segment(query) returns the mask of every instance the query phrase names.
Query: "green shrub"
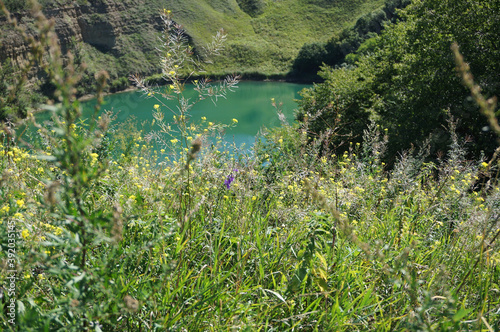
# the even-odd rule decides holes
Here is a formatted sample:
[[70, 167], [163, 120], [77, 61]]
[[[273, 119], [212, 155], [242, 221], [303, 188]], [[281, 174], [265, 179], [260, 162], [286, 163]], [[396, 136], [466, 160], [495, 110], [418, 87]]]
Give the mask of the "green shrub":
[[238, 5], [241, 9], [243, 11], [249, 15], [253, 17], [259, 16], [259, 15], [263, 13], [266, 3], [262, 0], [237, 0]]
[[[498, 55], [500, 51], [492, 41], [497, 39], [494, 27], [499, 21], [499, 16], [495, 14], [496, 3], [484, 6], [478, 2], [465, 2], [455, 1], [437, 2], [428, 0], [411, 4], [401, 14], [406, 20], [388, 27], [379, 36], [366, 40], [354, 55], [350, 55], [348, 59], [353, 65], [337, 69], [324, 69], [321, 75], [327, 80], [312, 91], [310, 100], [333, 100], [336, 105], [346, 108], [343, 112], [350, 114], [370, 112], [372, 117], [382, 126], [389, 129], [390, 140], [389, 157], [392, 161], [399, 152], [430, 138], [432, 155], [440, 154], [448, 149], [451, 140], [444, 129], [449, 114], [459, 120], [457, 131], [461, 137], [470, 137], [475, 143], [470, 147], [471, 155], [478, 157], [482, 151], [488, 155], [492, 154], [496, 146], [492, 132], [482, 130], [489, 127], [486, 121], [477, 111], [477, 107], [468, 99], [468, 93], [461, 85], [455, 71], [450, 46], [454, 40], [461, 45], [466, 58], [471, 60], [471, 68], [476, 68], [478, 80], [483, 82], [486, 96], [498, 95], [498, 77], [492, 74], [498, 70]], [[335, 118], [329, 116], [318, 119], [315, 125], [320, 132], [329, 129]], [[306, 103], [301, 113], [321, 111], [327, 103], [321, 102], [316, 104]], [[475, 40], [476, 33], [482, 36], [480, 41]], [[478, 52], [477, 43], [482, 45], [482, 50]], [[340, 77], [345, 83], [338, 82]], [[465, 22], [477, 22], [470, 25]]]
[[25, 0], [5, 0], [3, 2], [6, 7], [8, 11], [13, 12], [19, 12], [24, 11], [29, 9], [29, 1]]

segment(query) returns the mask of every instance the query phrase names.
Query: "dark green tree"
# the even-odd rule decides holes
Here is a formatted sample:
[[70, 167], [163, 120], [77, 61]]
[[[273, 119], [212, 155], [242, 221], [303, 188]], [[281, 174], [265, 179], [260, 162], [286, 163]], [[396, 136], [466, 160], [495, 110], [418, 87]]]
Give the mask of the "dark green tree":
[[[476, 80], [482, 87], [486, 96], [500, 95], [500, 47], [499, 43], [500, 27], [500, 2], [481, 0], [422, 0], [415, 1], [401, 13], [403, 21], [389, 26], [380, 35], [365, 42], [351, 58], [357, 62], [355, 66], [339, 69], [324, 69], [321, 74], [326, 81], [307, 93], [309, 97], [302, 104], [302, 113], [312, 112], [311, 107], [318, 111], [325, 106], [319, 100], [330, 100], [351, 117], [360, 119], [353, 130], [357, 128], [367, 112], [384, 127], [389, 129], [390, 141], [390, 155], [395, 156], [398, 152], [431, 137], [432, 152], [445, 151], [449, 143], [449, 136], [445, 128], [450, 115], [458, 120], [457, 133], [463, 138], [467, 137], [475, 143], [470, 149], [476, 155], [483, 151], [488, 154], [493, 151], [495, 141], [488, 129], [486, 120], [481, 116], [457, 74], [450, 46], [453, 41], [458, 43], [475, 76]], [[319, 130], [328, 130], [329, 119], [318, 119], [314, 125]], [[343, 83], [335, 82], [340, 78], [344, 79]]]

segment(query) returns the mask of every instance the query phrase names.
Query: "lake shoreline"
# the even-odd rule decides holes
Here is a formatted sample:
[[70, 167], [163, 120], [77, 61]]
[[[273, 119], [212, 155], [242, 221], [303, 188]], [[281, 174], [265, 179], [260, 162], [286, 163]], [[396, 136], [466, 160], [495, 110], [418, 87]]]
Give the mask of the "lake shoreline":
[[[285, 75], [272, 75], [268, 76], [261, 74], [243, 74], [239, 80], [239, 81], [252, 82], [281, 82], [286, 83], [305, 84], [309, 84], [311, 85], [317, 83], [316, 81], [308, 79], [297, 79], [288, 77]], [[105, 96], [135, 91], [139, 89], [135, 86], [131, 85], [124, 89], [112, 92], [104, 92], [102, 96]], [[149, 84], [154, 85], [163, 86], [168, 84], [162, 79], [156, 78], [152, 76], [146, 78]], [[80, 101], [87, 101], [96, 98], [96, 94], [86, 94], [76, 98]], [[214, 81], [220, 81], [224, 79], [227, 75], [208, 75], [208, 78]], [[199, 77], [192, 77], [188, 83], [196, 79], [199, 79]], [[161, 85], [160, 82], [165, 82]]]
[[[226, 96], [217, 100], [208, 98], [203, 102], [198, 103], [197, 92], [192, 84], [186, 84], [184, 97], [194, 103], [189, 109], [189, 117], [201, 132], [206, 129], [211, 132], [211, 127], [215, 124], [224, 124], [230, 126], [224, 134], [229, 141], [234, 141], [238, 147], [243, 143], [247, 146], [251, 146], [255, 141], [255, 137], [263, 127], [270, 128], [277, 127], [282, 124], [273, 104], [273, 99], [280, 103], [280, 110], [290, 123], [296, 119], [294, 115], [298, 105], [295, 100], [300, 99], [299, 93], [302, 89], [311, 87], [311, 85], [299, 84], [281, 81], [241, 81], [233, 92], [228, 92]], [[160, 110], [165, 117], [164, 122], [172, 123], [172, 116], [177, 114], [178, 101], [171, 99], [161, 99], [149, 98], [139, 89], [133, 88], [126, 92], [116, 93], [105, 96], [101, 111], [111, 111], [116, 115], [115, 124], [124, 123], [132, 119], [135, 124], [146, 135], [152, 130], [150, 125], [155, 121], [154, 110]], [[97, 99], [94, 98], [81, 102], [81, 118], [84, 119], [94, 115]], [[147, 123], [146, 127], [141, 127]]]

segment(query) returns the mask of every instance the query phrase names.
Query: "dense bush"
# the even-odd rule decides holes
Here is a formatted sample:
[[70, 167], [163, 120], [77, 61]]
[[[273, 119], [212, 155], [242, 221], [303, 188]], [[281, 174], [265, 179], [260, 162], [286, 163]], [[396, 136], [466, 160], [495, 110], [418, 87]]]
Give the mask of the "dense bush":
[[264, 8], [266, 4], [263, 0], [237, 0], [237, 2], [239, 6], [244, 12], [253, 17], [255, 17], [263, 13]]
[[364, 41], [380, 34], [386, 24], [397, 21], [400, 17], [396, 14], [398, 10], [405, 7], [409, 4], [409, 0], [388, 0], [382, 8], [378, 9], [364, 15], [357, 20], [354, 26], [344, 29], [339, 36], [334, 36], [325, 43], [304, 44], [297, 57], [294, 61], [290, 75], [293, 77], [310, 79], [316, 81], [321, 80], [315, 74], [319, 71], [322, 64], [333, 66], [339, 66], [345, 62], [348, 55], [356, 51]]
[[29, 2], [26, 0], [5, 0], [3, 2], [7, 9], [11, 12], [18, 12], [23, 11], [29, 9]]
[[292, 67], [292, 71], [300, 78], [300, 75], [306, 75], [310, 78], [312, 73], [316, 73], [320, 67], [323, 63], [327, 54], [327, 51], [324, 43], [308, 43], [303, 46], [295, 59]]
[[[458, 42], [478, 81], [482, 85], [487, 96], [500, 95], [500, 83], [498, 76], [500, 57], [497, 34], [500, 21], [498, 2], [476, 1], [426, 1], [413, 2], [402, 14], [404, 21], [390, 26], [379, 36], [368, 40], [351, 59], [358, 62], [353, 66], [339, 69], [324, 68], [321, 74], [326, 81], [307, 93], [308, 98], [303, 101], [302, 113], [320, 111], [330, 102], [340, 108], [342, 113], [356, 118], [358, 113], [362, 119], [368, 110], [372, 118], [389, 131], [390, 141], [389, 154], [393, 157], [400, 151], [429, 138], [433, 155], [446, 150], [451, 139], [444, 129], [450, 116], [458, 120], [457, 132], [462, 137], [467, 137], [475, 143], [469, 149], [476, 157], [482, 151], [490, 156], [496, 146], [492, 132], [487, 130], [489, 124], [479, 113], [476, 106], [468, 98], [468, 92], [461, 83], [456, 73], [450, 46], [453, 41]], [[333, 119], [327, 116], [317, 118], [315, 125], [320, 132], [328, 128]]]
[[[403, 153], [388, 171], [382, 159], [389, 142], [387, 133], [373, 122], [363, 133], [363, 144], [351, 144], [341, 155], [329, 151], [324, 136], [308, 141], [316, 113], [291, 126], [280, 111], [280, 104], [272, 100], [283, 126], [262, 132], [250, 156], [222, 143], [225, 125], [190, 117], [190, 106], [205, 99], [221, 97], [238, 82], [234, 77], [217, 84], [201, 78], [193, 81], [196, 98], [185, 97], [186, 68], [199, 70], [205, 59], [193, 57], [189, 43], [180, 35], [170, 33], [175, 26], [168, 10], [162, 16], [167, 27], [162, 46], [162, 77], [170, 83], [161, 91], [149, 89], [138, 76], [135, 80], [151, 99], [155, 97], [153, 131], [147, 134], [130, 120], [121, 125], [113, 125], [114, 113], [98, 110], [90, 119], [80, 119], [81, 109], [74, 93], [79, 72], [72, 62], [63, 62], [56, 39], [43, 15], [38, 22], [41, 40], [32, 40], [35, 53], [51, 47], [46, 69], [58, 99], [43, 107], [53, 116], [43, 124], [31, 115], [28, 119], [37, 130], [27, 136], [13, 124], [3, 124], [0, 136], [0, 285], [0, 328], [4, 331], [231, 331], [359, 330], [368, 331], [394, 330], [417, 331], [499, 330], [500, 324], [498, 281], [500, 277], [500, 190], [494, 162], [468, 161], [454, 125], [450, 125], [450, 153], [435, 162], [425, 162], [425, 150], [415, 154]], [[492, 120], [493, 107], [474, 86], [467, 67], [457, 54], [458, 63], [475, 99]], [[344, 91], [357, 82], [370, 85], [360, 70], [354, 79], [346, 68]], [[221, 32], [207, 48], [207, 53], [217, 53], [225, 37]], [[99, 106], [107, 76], [103, 72], [97, 76]], [[340, 123], [356, 120], [337, 111]], [[177, 100], [177, 107], [169, 108], [166, 99]], [[346, 95], [354, 101], [355, 91]], [[340, 137], [334, 131], [328, 137]]]
[[20, 69], [13, 66], [8, 58], [6, 61], [0, 64], [0, 121], [4, 121], [8, 118], [19, 117], [25, 117], [28, 111], [38, 106], [38, 103], [44, 101], [44, 98], [34, 83], [29, 89], [27, 86], [26, 77], [19, 77]]

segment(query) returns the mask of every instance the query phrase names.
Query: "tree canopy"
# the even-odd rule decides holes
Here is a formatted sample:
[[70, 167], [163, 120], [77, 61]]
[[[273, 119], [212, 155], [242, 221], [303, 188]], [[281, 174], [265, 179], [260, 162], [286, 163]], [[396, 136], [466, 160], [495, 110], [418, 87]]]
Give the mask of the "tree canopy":
[[[430, 138], [431, 152], [445, 151], [450, 142], [446, 127], [450, 116], [458, 120], [457, 133], [462, 137], [474, 141], [474, 146], [468, 149], [475, 154], [493, 152], [495, 141], [486, 121], [470, 98], [470, 94], [457, 75], [450, 46], [453, 42], [457, 42], [476, 79], [486, 96], [500, 95], [500, 48], [499, 44], [500, 26], [500, 2], [481, 0], [415, 0], [401, 12], [402, 21], [387, 26], [381, 34], [364, 41], [352, 58], [356, 60], [354, 65], [334, 69], [326, 67], [319, 73], [326, 81], [304, 93], [299, 118], [308, 113], [323, 112], [312, 123], [311, 128], [317, 132], [327, 130], [334, 122], [331, 109], [337, 109], [335, 117], [349, 119], [340, 124], [345, 133], [351, 133], [351, 139], [361, 136], [360, 128], [366, 127], [370, 118], [388, 130], [390, 146], [389, 153], [393, 156], [399, 151]], [[344, 135], [341, 140], [334, 141], [334, 146], [346, 140]]]

